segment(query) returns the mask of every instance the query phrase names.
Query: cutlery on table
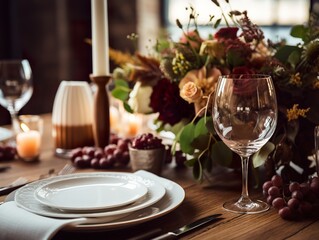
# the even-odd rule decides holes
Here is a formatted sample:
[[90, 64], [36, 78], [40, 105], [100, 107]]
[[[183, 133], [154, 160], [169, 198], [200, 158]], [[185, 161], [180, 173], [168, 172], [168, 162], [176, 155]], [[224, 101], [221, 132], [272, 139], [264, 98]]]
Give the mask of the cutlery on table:
[[0, 172], [3, 172], [11, 168], [11, 166], [7, 165], [3, 166], [0, 167]]
[[149, 239], [156, 240], [173, 239], [177, 239], [188, 232], [189, 232], [204, 225], [224, 219], [224, 218], [219, 217], [223, 214], [212, 214], [214, 215], [204, 217], [193, 222], [189, 224], [187, 224], [172, 231], [159, 235], [160, 234], [162, 230], [159, 228], [153, 230], [141, 235], [128, 239], [131, 240], [138, 240]]
[[[26, 178], [20, 177], [10, 184], [8, 186], [0, 187], [0, 196], [6, 195], [12, 192], [17, 189], [22, 187], [29, 183], [34, 182], [32, 181], [28, 181]], [[51, 177], [57, 175], [64, 175], [69, 174], [75, 171], [75, 169], [72, 165], [68, 164], [67, 164], [56, 174], [54, 174], [54, 169], [50, 169], [47, 174], [43, 174], [39, 176], [39, 179], [42, 179]]]

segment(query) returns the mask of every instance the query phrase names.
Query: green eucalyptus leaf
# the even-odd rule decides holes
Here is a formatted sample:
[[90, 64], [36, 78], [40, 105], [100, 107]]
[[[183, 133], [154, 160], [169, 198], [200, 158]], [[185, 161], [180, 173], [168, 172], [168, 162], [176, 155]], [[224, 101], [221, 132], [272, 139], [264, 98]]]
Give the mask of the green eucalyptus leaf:
[[195, 138], [201, 135], [205, 135], [209, 132], [208, 131], [205, 125], [205, 117], [202, 117], [197, 123], [195, 127], [194, 136]]
[[288, 61], [291, 65], [292, 66], [295, 68], [298, 63], [300, 62], [301, 52], [299, 51], [294, 51], [289, 55], [288, 60]]
[[195, 126], [194, 134], [194, 138], [192, 144], [193, 147], [200, 150], [203, 150], [207, 148], [207, 144], [210, 136], [207, 129], [205, 125], [205, 117], [202, 117], [197, 123]]
[[127, 102], [123, 102], [124, 109], [128, 112], [131, 113], [133, 113], [133, 111], [130, 106], [129, 106]]
[[192, 142], [192, 146], [196, 149], [200, 150], [204, 150], [208, 147], [207, 146], [210, 136], [209, 134], [204, 134], [206, 135], [202, 135], [195, 137], [197, 138], [194, 138]]
[[289, 57], [292, 53], [292, 52], [297, 51], [301, 52], [301, 49], [296, 46], [284, 45], [286, 46], [281, 47], [276, 53], [274, 57], [283, 62], [286, 62]]
[[212, 165], [213, 166], [211, 157], [209, 153], [210, 152], [205, 152], [205, 154], [202, 154], [200, 158], [201, 163], [204, 169], [206, 169], [209, 173], [212, 169]]
[[193, 158], [191, 159], [187, 159], [189, 160], [185, 161], [185, 165], [188, 167], [192, 167], [196, 164], [197, 160], [197, 158]]
[[254, 166], [256, 168], [264, 164], [267, 159], [269, 154], [275, 149], [275, 145], [273, 143], [269, 142], [267, 142], [259, 151], [252, 156], [253, 167]]
[[211, 148], [211, 158], [219, 164], [226, 167], [230, 165], [232, 161], [232, 151], [226, 146], [224, 142], [220, 141], [214, 143]]
[[203, 171], [200, 161], [196, 161], [193, 167], [193, 175], [194, 179], [196, 179], [198, 181], [202, 180], [203, 172]]
[[122, 79], [116, 79], [114, 82], [115, 86], [117, 87], [121, 87], [128, 88], [130, 91], [128, 82]]
[[303, 25], [296, 25], [291, 28], [291, 30], [290, 35], [294, 37], [299, 38], [303, 40], [305, 40], [307, 37], [308, 32], [309, 28]]
[[111, 93], [113, 97], [114, 97], [120, 100], [125, 101], [127, 100], [129, 96], [129, 92], [128, 92], [122, 88], [121, 87], [117, 87], [113, 89]]
[[194, 149], [192, 145], [192, 142], [194, 138], [195, 125], [192, 123], [188, 123], [183, 129], [180, 135], [180, 146], [182, 151], [187, 154], [192, 154], [194, 153]]

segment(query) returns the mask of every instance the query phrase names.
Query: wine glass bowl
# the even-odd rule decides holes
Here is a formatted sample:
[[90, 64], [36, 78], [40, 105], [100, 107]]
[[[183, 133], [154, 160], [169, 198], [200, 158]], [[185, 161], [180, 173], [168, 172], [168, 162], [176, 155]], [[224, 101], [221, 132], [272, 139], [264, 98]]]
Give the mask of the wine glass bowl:
[[18, 111], [28, 102], [31, 97], [33, 92], [32, 77], [32, 73], [31, 68], [29, 62], [25, 59], [20, 60], [0, 60], [0, 104], [10, 112], [12, 124], [16, 124], [16, 120]]
[[275, 90], [272, 80], [270, 76], [257, 74], [247, 75], [228, 75], [220, 77], [216, 88], [212, 112], [214, 127], [218, 135], [221, 139], [230, 149], [241, 157], [242, 167], [242, 195], [238, 200], [227, 202], [222, 206], [227, 210], [238, 213], [256, 213], [268, 210], [269, 206], [265, 203], [259, 200], [255, 201], [249, 198], [248, 189], [248, 166], [250, 156], [260, 150], [267, 142], [273, 134], [275, 130], [277, 122], [277, 104]]

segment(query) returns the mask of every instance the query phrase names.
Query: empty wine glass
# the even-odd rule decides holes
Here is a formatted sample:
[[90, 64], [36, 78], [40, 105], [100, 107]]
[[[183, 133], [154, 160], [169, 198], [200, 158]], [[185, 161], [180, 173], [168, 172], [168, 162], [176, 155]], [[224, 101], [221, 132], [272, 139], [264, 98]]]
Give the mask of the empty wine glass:
[[225, 210], [238, 213], [257, 213], [265, 211], [269, 209], [268, 204], [262, 201], [250, 199], [248, 191], [248, 168], [250, 156], [259, 150], [270, 138], [273, 134], [275, 130], [277, 122], [277, 106], [275, 90], [271, 77], [266, 75], [251, 74], [253, 75], [228, 75], [220, 77], [216, 88], [212, 112], [214, 126], [217, 133], [224, 143], [233, 151], [241, 157], [242, 173], [242, 193], [240, 198], [233, 201], [226, 202], [223, 206]]
[[17, 116], [18, 112], [29, 100], [33, 92], [32, 77], [32, 73], [30, 65], [28, 61], [24, 59], [22, 60], [0, 60], [0, 104], [10, 112], [12, 125], [14, 132], [17, 128]]

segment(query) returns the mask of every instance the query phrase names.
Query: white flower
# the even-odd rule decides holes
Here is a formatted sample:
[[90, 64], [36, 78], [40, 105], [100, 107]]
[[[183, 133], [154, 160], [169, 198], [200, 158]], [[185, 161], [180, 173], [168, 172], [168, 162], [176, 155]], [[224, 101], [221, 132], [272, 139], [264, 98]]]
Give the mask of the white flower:
[[150, 113], [152, 112], [152, 108], [150, 107], [151, 95], [153, 90], [151, 86], [143, 86], [138, 80], [134, 86], [134, 87], [129, 96], [128, 104], [132, 109], [134, 112], [139, 113], [145, 114]]

